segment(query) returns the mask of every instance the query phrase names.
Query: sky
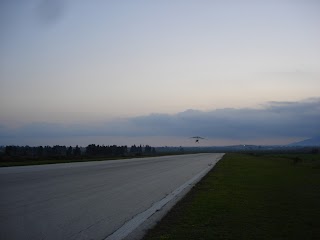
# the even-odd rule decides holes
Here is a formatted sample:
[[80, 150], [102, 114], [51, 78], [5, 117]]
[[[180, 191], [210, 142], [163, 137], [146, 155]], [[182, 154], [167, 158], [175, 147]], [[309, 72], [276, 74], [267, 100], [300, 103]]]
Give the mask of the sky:
[[111, 145], [147, 144], [157, 146], [190, 146], [196, 143], [189, 137], [199, 135], [207, 138], [198, 145], [269, 144], [284, 144], [320, 135], [320, 1], [313, 0], [243, 1], [202, 0], [140, 1], [28, 0], [2, 0], [0, 4], [0, 145], [51, 145], [60, 144], [85, 146], [91, 143]]

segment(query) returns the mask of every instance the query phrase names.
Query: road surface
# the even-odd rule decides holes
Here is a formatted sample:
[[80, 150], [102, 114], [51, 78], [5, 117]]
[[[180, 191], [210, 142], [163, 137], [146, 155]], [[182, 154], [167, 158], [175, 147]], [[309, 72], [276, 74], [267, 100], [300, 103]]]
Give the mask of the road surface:
[[72, 163], [48, 165], [0, 168], [0, 239], [30, 239], [34, 240], [47, 239], [51, 240], [62, 239], [104, 239], [114, 232], [135, 216], [149, 208], [205, 169], [211, 164], [215, 164], [222, 156], [222, 154], [194, 154], [190, 155], [170, 156], [150, 158], [93, 162]]

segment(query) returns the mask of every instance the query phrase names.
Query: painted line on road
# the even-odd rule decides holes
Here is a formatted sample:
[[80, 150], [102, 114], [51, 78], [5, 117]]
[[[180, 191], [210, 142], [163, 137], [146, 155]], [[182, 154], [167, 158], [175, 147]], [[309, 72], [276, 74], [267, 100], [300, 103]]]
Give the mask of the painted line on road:
[[208, 167], [199, 173], [182, 185], [166, 196], [166, 197], [159, 201], [155, 203], [148, 209], [143, 212], [139, 213], [117, 230], [106, 238], [105, 240], [119, 240], [123, 239], [136, 229], [138, 227], [155, 213], [161, 210], [165, 205], [176, 197], [186, 188], [191, 185], [196, 183], [211, 170], [215, 165], [222, 157], [221, 158], [216, 160], [216, 162], [209, 164]]

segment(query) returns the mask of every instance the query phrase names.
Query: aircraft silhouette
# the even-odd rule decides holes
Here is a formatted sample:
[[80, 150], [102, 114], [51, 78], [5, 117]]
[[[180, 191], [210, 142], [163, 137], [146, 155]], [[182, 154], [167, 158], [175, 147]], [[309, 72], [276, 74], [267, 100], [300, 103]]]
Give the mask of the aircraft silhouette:
[[199, 136], [193, 136], [195, 137], [190, 137], [196, 139], [195, 142], [195, 143], [199, 143], [200, 138], [201, 139], [206, 139]]

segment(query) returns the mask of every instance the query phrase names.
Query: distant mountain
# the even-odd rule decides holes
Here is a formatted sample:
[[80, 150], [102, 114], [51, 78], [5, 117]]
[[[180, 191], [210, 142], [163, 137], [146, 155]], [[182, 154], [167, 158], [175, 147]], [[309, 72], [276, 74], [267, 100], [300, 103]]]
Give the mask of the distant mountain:
[[320, 146], [320, 136], [316, 136], [318, 137], [315, 137], [308, 139], [302, 141], [289, 144], [291, 146]]

